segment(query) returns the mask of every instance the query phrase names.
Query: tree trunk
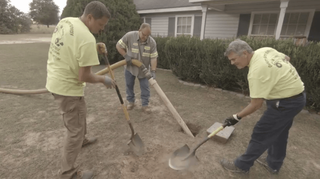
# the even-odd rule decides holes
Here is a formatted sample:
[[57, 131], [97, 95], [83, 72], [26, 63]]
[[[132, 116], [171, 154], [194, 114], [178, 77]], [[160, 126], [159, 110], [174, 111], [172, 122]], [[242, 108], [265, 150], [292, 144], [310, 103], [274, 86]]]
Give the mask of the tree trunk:
[[47, 28], [49, 28], [49, 24], [47, 24]]

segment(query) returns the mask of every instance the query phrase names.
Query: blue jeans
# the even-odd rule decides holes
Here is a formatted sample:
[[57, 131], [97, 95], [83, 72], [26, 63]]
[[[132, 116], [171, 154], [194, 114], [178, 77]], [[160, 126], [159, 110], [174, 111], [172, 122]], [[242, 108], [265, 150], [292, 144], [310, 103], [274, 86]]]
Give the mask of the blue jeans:
[[254, 127], [250, 142], [245, 153], [237, 158], [234, 162], [237, 167], [245, 171], [249, 171], [250, 167], [253, 166], [255, 160], [261, 156], [267, 149], [268, 152], [267, 161], [270, 168], [279, 171], [283, 163], [283, 161], [286, 155], [287, 142], [289, 131], [292, 125], [294, 117], [302, 110], [306, 103], [306, 96], [305, 91], [303, 94], [296, 97], [276, 100], [267, 100], [267, 109], [259, 120]]
[[[134, 88], [135, 80], [136, 76], [133, 76], [129, 71], [125, 69], [126, 90], [127, 100], [128, 102], [133, 103], [135, 102], [135, 97]], [[148, 80], [147, 78], [138, 78], [139, 80], [141, 92], [141, 98], [142, 106], [148, 106], [149, 103], [150, 93], [149, 85]]]

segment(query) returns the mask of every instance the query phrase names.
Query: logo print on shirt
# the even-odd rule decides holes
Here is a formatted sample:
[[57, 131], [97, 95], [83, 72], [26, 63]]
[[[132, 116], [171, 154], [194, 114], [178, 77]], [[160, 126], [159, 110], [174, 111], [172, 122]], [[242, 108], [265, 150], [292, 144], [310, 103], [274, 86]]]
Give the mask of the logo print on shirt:
[[64, 36], [64, 30], [62, 24], [60, 27], [56, 27], [54, 33], [55, 33], [59, 34], [56, 36], [58, 36], [55, 40], [55, 45], [59, 47], [64, 45], [62, 39], [63, 34]]
[[277, 55], [273, 56], [268, 55], [274, 51], [272, 50], [267, 50], [263, 56], [265, 61], [267, 64], [269, 68], [270, 68], [274, 66], [279, 67], [277, 68], [282, 68], [282, 66], [281, 62], [283, 62], [283, 61], [280, 56]]

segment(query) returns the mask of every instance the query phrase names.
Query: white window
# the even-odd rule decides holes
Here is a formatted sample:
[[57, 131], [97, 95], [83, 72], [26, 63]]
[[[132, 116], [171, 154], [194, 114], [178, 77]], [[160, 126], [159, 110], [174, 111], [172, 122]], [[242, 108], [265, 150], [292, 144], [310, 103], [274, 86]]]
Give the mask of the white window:
[[295, 13], [286, 13], [285, 16], [281, 33], [281, 36], [303, 36], [306, 34], [306, 30], [309, 17], [309, 12], [299, 12]]
[[271, 14], [255, 14], [253, 18], [252, 28], [251, 35], [257, 35], [262, 36], [260, 35], [267, 36], [274, 35], [275, 33], [278, 20], [278, 14], [274, 13], [269, 13]]
[[175, 36], [185, 35], [189, 35], [191, 36], [193, 35], [194, 21], [194, 16], [176, 16], [176, 25]]
[[[310, 12], [312, 11], [307, 11], [303, 12], [287, 12], [284, 19], [283, 26], [281, 32], [281, 37], [304, 36], [308, 36], [311, 25], [313, 13]], [[252, 36], [274, 36], [276, 32], [279, 17], [279, 13], [277, 12], [271, 12], [267, 13], [253, 13], [251, 17], [251, 23], [249, 31], [249, 35]]]

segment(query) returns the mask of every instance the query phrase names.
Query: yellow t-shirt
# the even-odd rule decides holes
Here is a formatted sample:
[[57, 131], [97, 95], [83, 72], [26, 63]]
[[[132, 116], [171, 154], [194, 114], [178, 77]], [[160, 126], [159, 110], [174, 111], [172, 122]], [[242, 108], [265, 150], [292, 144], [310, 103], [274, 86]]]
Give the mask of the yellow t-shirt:
[[304, 85], [299, 75], [296, 70], [291, 64], [290, 62], [285, 60], [285, 55], [272, 48], [265, 47], [259, 49], [255, 51], [253, 56], [249, 64], [248, 80], [249, 84], [250, 96], [252, 98], [263, 98], [269, 100], [274, 99], [278, 99], [290, 97], [298, 94], [304, 91]]
[[56, 27], [52, 36], [50, 47], [48, 55], [47, 68], [47, 80], [46, 87], [50, 93], [55, 93], [60, 95], [69, 96], [84, 96], [84, 91], [85, 83], [80, 81], [79, 80], [79, 68], [82, 67], [100, 65], [98, 58], [96, 47], [96, 40], [87, 27], [79, 18], [69, 17], [71, 18], [65, 18], [60, 21]]

